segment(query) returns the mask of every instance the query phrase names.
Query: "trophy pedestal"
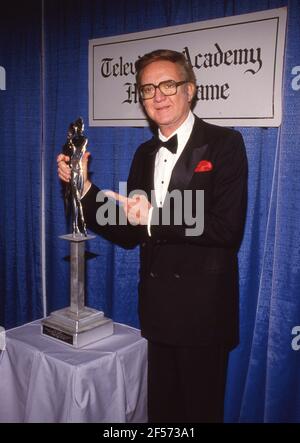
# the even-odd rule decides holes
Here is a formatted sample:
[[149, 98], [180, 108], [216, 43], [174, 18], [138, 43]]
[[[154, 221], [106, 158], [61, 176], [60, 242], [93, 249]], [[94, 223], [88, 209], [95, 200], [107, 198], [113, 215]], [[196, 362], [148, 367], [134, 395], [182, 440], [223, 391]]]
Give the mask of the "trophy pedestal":
[[71, 301], [70, 306], [53, 312], [41, 322], [42, 330], [42, 334], [76, 348], [82, 347], [113, 334], [113, 321], [105, 317], [103, 312], [84, 306], [84, 275], [85, 253], [85, 241], [96, 237], [93, 236], [84, 236], [80, 234], [74, 235], [70, 234], [60, 237], [70, 242], [71, 261], [70, 284]]
[[82, 347], [113, 334], [113, 324], [112, 320], [105, 317], [103, 312], [87, 307], [77, 313], [71, 311], [70, 307], [68, 307], [63, 309], [52, 312], [48, 318], [42, 321], [42, 334], [63, 342], [77, 348]]

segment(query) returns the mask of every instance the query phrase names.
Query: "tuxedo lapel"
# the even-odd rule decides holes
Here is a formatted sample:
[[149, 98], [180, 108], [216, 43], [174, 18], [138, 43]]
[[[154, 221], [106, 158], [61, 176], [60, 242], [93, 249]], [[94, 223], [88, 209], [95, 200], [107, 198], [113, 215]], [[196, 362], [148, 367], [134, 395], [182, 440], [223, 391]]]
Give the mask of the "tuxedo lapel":
[[202, 120], [196, 118], [193, 130], [189, 139], [183, 151], [175, 165], [172, 173], [168, 190], [170, 192], [175, 189], [182, 189], [180, 190], [188, 189], [188, 186], [192, 178], [195, 168], [199, 161], [203, 159], [207, 150], [208, 146], [205, 139], [205, 133], [204, 126], [201, 121]]
[[154, 175], [155, 161], [157, 150], [157, 146], [154, 137], [150, 142], [149, 149], [147, 153], [147, 155], [145, 155], [145, 160], [143, 182], [143, 186], [140, 188], [145, 190], [147, 194], [149, 202], [150, 200], [151, 202], [151, 190], [154, 190]]
[[[197, 117], [195, 117], [195, 123], [190, 137], [181, 155], [175, 165], [173, 169], [168, 189], [169, 193], [174, 189], [188, 189], [188, 186], [192, 178], [196, 165], [205, 157], [208, 146], [208, 142], [205, 129], [205, 123]], [[155, 141], [155, 137], [149, 141], [147, 153], [145, 156], [144, 163], [142, 183], [141, 189], [145, 190], [148, 196], [149, 201], [151, 201], [151, 190], [154, 190], [154, 175], [155, 161], [157, 150], [157, 145]]]

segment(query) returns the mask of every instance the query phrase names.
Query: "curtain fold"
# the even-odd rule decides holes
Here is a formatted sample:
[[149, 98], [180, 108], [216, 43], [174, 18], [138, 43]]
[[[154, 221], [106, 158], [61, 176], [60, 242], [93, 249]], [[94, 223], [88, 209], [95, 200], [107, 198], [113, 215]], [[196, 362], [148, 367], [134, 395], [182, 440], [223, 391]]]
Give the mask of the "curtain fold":
[[[299, 203], [300, 145], [300, 136], [299, 119], [300, 111], [299, 88], [295, 89], [292, 73], [293, 67], [299, 65], [300, 59], [299, 40], [300, 42], [300, 2], [290, 1], [288, 5], [288, 28], [286, 46], [285, 69], [283, 92], [283, 121], [277, 137], [276, 160], [273, 171], [272, 188], [269, 199], [267, 224], [263, 232], [262, 241], [264, 245], [260, 270], [260, 278], [258, 288], [254, 327], [248, 332], [251, 340], [245, 381], [241, 391], [242, 397], [239, 414], [239, 422], [300, 422], [300, 386], [297, 380], [300, 364], [299, 354], [291, 347], [293, 327], [300, 324], [300, 303], [299, 299], [300, 271], [300, 259], [299, 252], [300, 236], [298, 222], [300, 207]], [[251, 297], [251, 293], [245, 292], [244, 297]], [[264, 172], [268, 170], [263, 164], [262, 168]]]
[[40, 140], [41, 135], [40, 106], [41, 91], [40, 86], [40, 48], [41, 26], [41, 3], [36, 0], [30, 0], [25, 4], [1, 5], [0, 26], [0, 65], [6, 69], [6, 90], [0, 92], [1, 137], [0, 186], [2, 200], [0, 214], [0, 323], [7, 328], [30, 321], [42, 315], [39, 239], [40, 240]]

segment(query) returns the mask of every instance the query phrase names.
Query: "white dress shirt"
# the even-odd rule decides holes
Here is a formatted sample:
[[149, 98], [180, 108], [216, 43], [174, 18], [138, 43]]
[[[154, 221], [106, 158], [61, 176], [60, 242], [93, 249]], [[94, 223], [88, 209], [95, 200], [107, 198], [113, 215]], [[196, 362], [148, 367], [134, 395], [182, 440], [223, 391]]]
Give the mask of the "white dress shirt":
[[[174, 166], [182, 153], [191, 134], [195, 119], [194, 114], [190, 111], [187, 118], [177, 130], [168, 137], [164, 137], [160, 130], [158, 132], [159, 138], [163, 141], [167, 141], [176, 134], [178, 139], [178, 146], [176, 154], [171, 153], [167, 148], [161, 146], [156, 155], [154, 173], [154, 189], [157, 207], [162, 207], [166, 196]], [[148, 233], [151, 237], [150, 227], [153, 209], [152, 207], [149, 212], [148, 227]]]

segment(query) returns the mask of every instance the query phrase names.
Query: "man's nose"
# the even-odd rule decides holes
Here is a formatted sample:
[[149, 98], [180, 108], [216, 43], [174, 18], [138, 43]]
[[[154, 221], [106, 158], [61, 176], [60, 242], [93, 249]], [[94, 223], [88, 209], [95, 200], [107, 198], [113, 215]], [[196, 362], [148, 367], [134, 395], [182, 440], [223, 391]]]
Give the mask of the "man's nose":
[[156, 88], [155, 92], [154, 101], [159, 102], [163, 101], [166, 97], [160, 90], [159, 88]]

